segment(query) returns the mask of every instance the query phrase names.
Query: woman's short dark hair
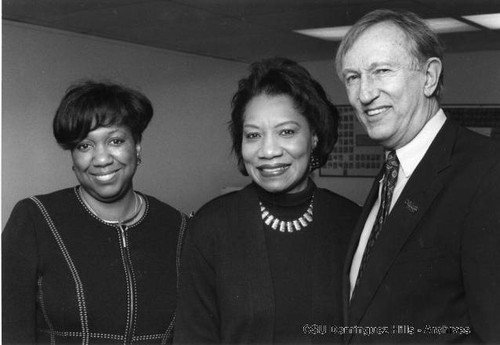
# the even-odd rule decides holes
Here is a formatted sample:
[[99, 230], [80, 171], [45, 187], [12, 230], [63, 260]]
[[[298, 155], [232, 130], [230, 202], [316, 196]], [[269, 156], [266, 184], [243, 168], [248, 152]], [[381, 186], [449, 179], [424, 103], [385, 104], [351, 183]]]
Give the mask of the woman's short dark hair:
[[250, 72], [249, 77], [239, 80], [238, 89], [232, 99], [232, 106], [231, 119], [228, 126], [232, 139], [232, 148], [237, 160], [239, 169], [244, 176], [248, 175], [244, 165], [242, 154], [242, 146], [244, 115], [247, 105], [253, 98], [262, 94], [273, 96], [287, 95], [292, 99], [295, 107], [306, 119], [311, 129], [318, 136], [318, 143], [312, 154], [319, 162], [318, 168], [324, 165], [337, 140], [339, 116], [336, 108], [329, 100], [323, 88], [310, 74], [306, 69], [290, 59], [276, 57], [253, 63], [249, 68]]
[[[409, 45], [409, 52], [420, 66], [430, 58], [437, 57], [442, 61], [443, 57], [444, 47], [437, 34], [432, 31], [422, 18], [412, 12], [402, 10], [378, 9], [367, 14], [354, 24], [347, 33], [342, 40], [337, 51], [335, 62], [338, 76], [342, 78], [343, 59], [356, 41], [367, 29], [379, 23], [386, 22], [392, 23], [401, 29], [408, 39]], [[434, 95], [439, 102], [444, 82], [444, 68], [443, 66]]]
[[70, 87], [66, 92], [56, 112], [53, 122], [53, 133], [58, 143], [63, 149], [72, 150], [92, 131], [102, 126], [123, 125], [130, 129], [136, 143], [141, 141], [143, 132], [149, 123], [153, 115], [153, 108], [151, 103], [145, 95], [137, 91], [124, 86], [109, 82], [97, 82], [90, 80], [86, 80]]

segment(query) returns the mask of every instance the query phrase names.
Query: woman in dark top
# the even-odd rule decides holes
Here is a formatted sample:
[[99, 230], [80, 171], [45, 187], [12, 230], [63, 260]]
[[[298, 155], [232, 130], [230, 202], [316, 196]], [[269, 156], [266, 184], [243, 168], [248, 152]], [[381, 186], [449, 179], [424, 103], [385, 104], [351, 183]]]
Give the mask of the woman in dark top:
[[[240, 171], [252, 178], [253, 182], [241, 190], [216, 198], [201, 208], [192, 221], [184, 250], [182, 274], [174, 343], [272, 343], [303, 344], [313, 342], [341, 342], [341, 337], [330, 330], [330, 326], [338, 326], [342, 324], [341, 276], [346, 247], [360, 208], [350, 201], [330, 191], [317, 187], [309, 177], [311, 172], [325, 163], [337, 139], [338, 113], [322, 88], [305, 69], [294, 62], [283, 58], [274, 58], [253, 64], [249, 76], [239, 82], [239, 88], [232, 100], [232, 118], [229, 126]], [[323, 325], [329, 328], [318, 328], [313, 325]]]
[[141, 93], [116, 84], [88, 81], [69, 88], [55, 115], [53, 129], [57, 141], [63, 148], [71, 151], [73, 169], [80, 185], [44, 195], [35, 196], [21, 201], [15, 206], [2, 235], [3, 344], [141, 344], [164, 344], [172, 341], [175, 315], [180, 248], [187, 218], [180, 212], [153, 197], [133, 190], [133, 177], [141, 161], [141, 137], [153, 114], [153, 108], [149, 100]]

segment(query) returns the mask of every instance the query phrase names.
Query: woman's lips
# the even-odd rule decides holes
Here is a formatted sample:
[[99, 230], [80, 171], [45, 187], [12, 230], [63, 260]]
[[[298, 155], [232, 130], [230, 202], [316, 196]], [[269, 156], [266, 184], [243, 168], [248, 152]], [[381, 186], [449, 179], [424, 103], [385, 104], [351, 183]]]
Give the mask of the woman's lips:
[[115, 171], [110, 173], [104, 174], [94, 174], [95, 179], [101, 182], [108, 182], [113, 179], [114, 176], [116, 175], [117, 171]]
[[286, 172], [290, 166], [289, 164], [281, 164], [279, 165], [275, 165], [271, 166], [267, 165], [260, 166], [257, 168], [260, 172], [262, 176], [267, 177], [278, 176]]

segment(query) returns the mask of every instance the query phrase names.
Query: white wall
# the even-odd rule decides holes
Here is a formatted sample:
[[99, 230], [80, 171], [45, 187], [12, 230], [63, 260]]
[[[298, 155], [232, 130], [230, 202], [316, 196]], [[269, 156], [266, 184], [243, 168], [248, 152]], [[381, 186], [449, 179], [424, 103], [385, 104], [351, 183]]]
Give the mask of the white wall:
[[230, 151], [230, 138], [226, 128], [230, 106], [230, 99], [237, 86], [237, 80], [246, 73], [248, 65], [178, 53], [5, 21], [3, 27], [2, 192], [2, 229], [16, 201], [34, 194], [45, 193], [77, 184], [71, 168], [71, 159], [68, 151], [60, 149], [53, 138], [51, 124], [55, 110], [67, 87], [76, 80], [88, 77], [116, 81], [141, 90], [151, 99], [155, 110], [154, 116], [143, 137], [143, 162], [135, 177], [135, 188], [155, 196], [185, 212], [198, 209], [202, 204], [218, 194], [222, 187], [228, 185], [243, 185], [246, 180], [236, 169]]
[[[155, 109], [155, 115], [143, 138], [143, 162], [135, 178], [135, 188], [155, 196], [185, 212], [196, 210], [205, 202], [218, 195], [224, 186], [243, 186], [249, 180], [239, 175], [230, 152], [230, 140], [226, 127], [230, 109], [229, 102], [239, 79], [247, 73], [247, 65], [151, 48], [11, 22], [3, 20], [2, 171], [2, 228], [16, 201], [34, 194], [43, 193], [75, 185], [76, 180], [71, 170], [71, 160], [68, 152], [59, 148], [53, 139], [51, 124], [54, 112], [67, 87], [76, 80], [84, 78], [103, 78], [119, 82], [141, 90], [151, 99]], [[500, 51], [472, 53], [450, 54], [445, 61], [446, 70], [444, 104], [500, 103]], [[336, 178], [315, 176], [317, 183], [362, 204], [373, 180], [366, 178]], [[303, 63], [324, 86], [335, 104], [347, 104], [344, 88], [336, 78], [332, 60]]]

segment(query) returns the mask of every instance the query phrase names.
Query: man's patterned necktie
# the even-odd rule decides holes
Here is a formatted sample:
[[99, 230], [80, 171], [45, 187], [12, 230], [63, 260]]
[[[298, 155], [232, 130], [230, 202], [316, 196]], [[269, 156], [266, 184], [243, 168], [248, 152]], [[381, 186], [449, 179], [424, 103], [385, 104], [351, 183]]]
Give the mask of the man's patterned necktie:
[[356, 281], [355, 289], [358, 285], [364, 269], [365, 268], [370, 254], [375, 242], [379, 235], [387, 216], [388, 216], [390, 209], [392, 197], [396, 184], [398, 176], [399, 166], [400, 165], [395, 151], [390, 151], [385, 162], [385, 170], [382, 187], [381, 196], [381, 201], [377, 216], [364, 252]]

